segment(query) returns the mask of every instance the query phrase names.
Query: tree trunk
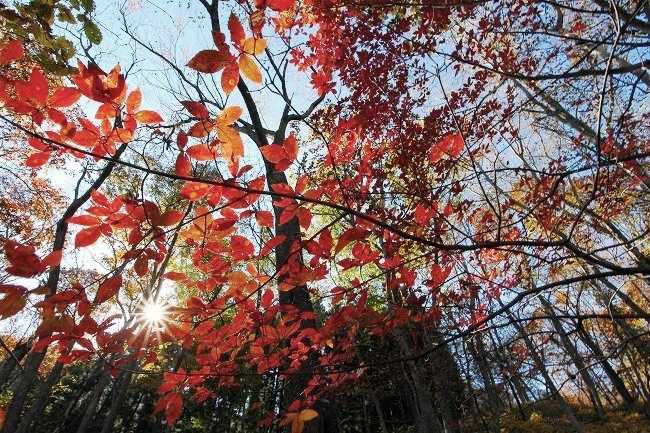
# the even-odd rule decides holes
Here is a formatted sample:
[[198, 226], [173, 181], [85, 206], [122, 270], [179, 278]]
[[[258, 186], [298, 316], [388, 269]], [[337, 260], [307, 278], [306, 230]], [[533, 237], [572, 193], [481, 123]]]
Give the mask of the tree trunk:
[[636, 401], [634, 397], [629, 392], [623, 380], [610, 364], [600, 348], [597, 344], [582, 327], [579, 327], [579, 334], [582, 340], [591, 350], [594, 354], [614, 387], [626, 406], [630, 407], [634, 405]]
[[[578, 420], [568, 404], [561, 395], [559, 390], [550, 376], [542, 359], [534, 344], [522, 326], [517, 322], [512, 313], [509, 313], [513, 319], [512, 324], [517, 331], [524, 342], [533, 359], [538, 367], [543, 378], [553, 397], [559, 405], [576, 433], [584, 433], [584, 430], [581, 424]], [[500, 300], [499, 303], [503, 305]]]
[[578, 373], [583, 380], [587, 389], [589, 397], [601, 421], [604, 417], [604, 412], [597, 388], [592, 378], [589, 373], [588, 369], [573, 343], [569, 338], [560, 321], [555, 315], [555, 311], [547, 300], [543, 296], [539, 296], [540, 301], [544, 306], [550, 317], [550, 319], [563, 344], [564, 348], [578, 371]]
[[97, 411], [97, 407], [110, 378], [110, 374], [108, 370], [105, 370], [102, 374], [99, 381], [94, 388], [86, 406], [82, 419], [75, 433], [86, 433], [87, 429], [94, 418]]

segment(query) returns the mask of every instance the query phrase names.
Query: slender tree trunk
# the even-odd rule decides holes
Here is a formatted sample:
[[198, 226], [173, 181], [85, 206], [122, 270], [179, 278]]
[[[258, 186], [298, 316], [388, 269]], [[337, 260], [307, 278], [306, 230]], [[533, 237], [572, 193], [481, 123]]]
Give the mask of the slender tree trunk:
[[482, 339], [481, 333], [476, 333], [466, 342], [471, 355], [475, 360], [482, 378], [487, 396], [491, 414], [491, 430], [495, 433], [499, 433], [501, 429], [499, 419], [501, 411], [501, 402], [496, 391], [496, 385], [491, 371], [486, 359], [487, 354]]
[[590, 399], [597, 412], [599, 419], [604, 419], [604, 413], [601, 401], [595, 384], [589, 373], [588, 368], [581, 357], [573, 343], [569, 338], [560, 321], [556, 316], [555, 311], [549, 302], [543, 296], [539, 296], [540, 301], [544, 306], [550, 317], [551, 322], [559, 336], [564, 348], [578, 371], [578, 373], [584, 382]]
[[[22, 375], [15, 386], [12, 399], [8, 409], [2, 433], [13, 433], [17, 428], [28, 394], [32, 388], [37, 377], [39, 368], [47, 351], [44, 347], [41, 352], [28, 355]], [[121, 156], [129, 145], [125, 143], [118, 148], [113, 156], [114, 160], [106, 163], [100, 174], [85, 192], [73, 200], [57, 223], [52, 251], [58, 251], [63, 250], [68, 229], [67, 220], [75, 214], [90, 198], [92, 190], [98, 189], [111, 174]], [[60, 267], [56, 267], [49, 273], [46, 285], [49, 293], [46, 297], [56, 294], [60, 276]], [[43, 390], [49, 392], [49, 389]]]
[[552, 396], [559, 405], [576, 433], [584, 433], [584, 429], [582, 425], [578, 420], [568, 404], [562, 396], [548, 372], [544, 362], [531, 339], [523, 328], [510, 313], [513, 318], [512, 324], [519, 334], [526, 346], [537, 366]]
[[36, 397], [29, 409], [21, 420], [14, 433], [27, 433], [31, 424], [37, 420], [42, 413], [50, 396], [50, 390], [58, 381], [61, 375], [64, 366], [61, 362], [56, 362], [53, 368], [48, 374], [46, 379], [39, 389]]
[[82, 419], [75, 433], [86, 433], [89, 426], [95, 416], [100, 399], [110, 379], [110, 374], [108, 370], [104, 370], [91, 395], [86, 406]]
[[607, 376], [626, 406], [630, 407], [634, 405], [636, 400], [630, 393], [623, 380], [610, 364], [600, 348], [597, 344], [581, 326], [579, 332], [580, 337], [587, 347], [589, 347], [596, 357], [605, 372]]
[[120, 378], [115, 385], [114, 392], [111, 396], [111, 405], [108, 413], [103, 422], [103, 427], [100, 433], [112, 433], [116, 421], [127, 395], [128, 388], [131, 382], [132, 375], [132, 371], [137, 365], [136, 361], [130, 361], [125, 364], [127, 370], [120, 373]]

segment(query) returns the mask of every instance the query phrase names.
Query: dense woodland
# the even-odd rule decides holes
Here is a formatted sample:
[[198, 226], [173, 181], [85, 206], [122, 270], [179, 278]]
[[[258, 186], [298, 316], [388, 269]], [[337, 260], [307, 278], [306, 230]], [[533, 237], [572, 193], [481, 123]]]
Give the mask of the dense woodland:
[[319, 0], [29, 0], [0, 3], [0, 346], [0, 423], [1, 433], [378, 432], [453, 433], [457, 432], [650, 432], [650, 12], [649, 0]]

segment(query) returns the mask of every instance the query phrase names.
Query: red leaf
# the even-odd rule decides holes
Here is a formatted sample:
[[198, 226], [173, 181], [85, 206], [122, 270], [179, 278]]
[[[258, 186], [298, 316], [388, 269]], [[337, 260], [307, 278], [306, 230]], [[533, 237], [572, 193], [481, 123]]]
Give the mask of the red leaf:
[[30, 146], [37, 150], [41, 151], [45, 151], [50, 149], [50, 147], [42, 141], [33, 137], [29, 137], [27, 141]]
[[286, 236], [282, 235], [279, 235], [272, 238], [262, 247], [260, 255], [264, 256], [270, 253], [270, 251], [282, 243], [286, 240]]
[[21, 100], [27, 102], [30, 100], [35, 100], [39, 106], [46, 106], [49, 92], [49, 87], [46, 79], [39, 69], [33, 69], [30, 75], [29, 81], [25, 82], [16, 82], [15, 87], [18, 95]]
[[75, 240], [75, 247], [78, 248], [85, 247], [94, 244], [99, 238], [101, 234], [101, 226], [97, 225], [83, 229], [76, 235]]
[[449, 133], [431, 148], [429, 159], [432, 164], [438, 161], [446, 154], [452, 158], [457, 158], [461, 154], [464, 147], [464, 141], [462, 135], [459, 133]]
[[272, 144], [260, 148], [262, 153], [266, 160], [274, 164], [276, 164], [286, 158], [286, 153], [280, 144]]
[[49, 159], [51, 154], [48, 152], [43, 152], [39, 153], [35, 153], [29, 156], [25, 161], [25, 165], [30, 168], [36, 168], [40, 167], [46, 163]]
[[258, 211], [255, 216], [257, 221], [260, 226], [265, 227], [273, 228], [274, 226], [274, 217], [272, 213], [268, 211]]
[[266, 160], [276, 165], [275, 166], [275, 170], [280, 172], [286, 170], [296, 159], [298, 152], [298, 146], [297, 141], [293, 135], [288, 136], [282, 144], [273, 144], [265, 146], [260, 149]]
[[189, 158], [186, 154], [183, 153], [178, 155], [175, 166], [176, 173], [180, 176], [191, 176], [191, 172], [192, 168]]
[[24, 288], [17, 286], [3, 286], [3, 288], [11, 287], [16, 289], [8, 291], [4, 297], [5, 298], [0, 299], [0, 318], [4, 319], [14, 315], [21, 311], [25, 307], [27, 300]]
[[96, 297], [96, 302], [100, 304], [106, 301], [112, 297], [117, 294], [123, 283], [122, 276], [121, 274], [108, 279], [101, 284], [97, 292]]
[[180, 190], [180, 196], [191, 201], [196, 201], [207, 195], [211, 187], [212, 186], [197, 182], [189, 182]]
[[51, 270], [59, 266], [62, 258], [62, 250], [58, 250], [52, 252], [42, 259], [40, 272], [43, 272], [47, 270]]
[[139, 122], [147, 124], [161, 123], [163, 120], [161, 116], [157, 112], [149, 110], [142, 110], [135, 114], [134, 116]]
[[183, 408], [183, 404], [182, 399], [180, 395], [174, 393], [170, 399], [167, 405], [166, 410], [166, 418], [168, 425], [173, 424], [180, 416], [182, 412]]
[[141, 277], [142, 277], [147, 274], [148, 268], [148, 259], [146, 255], [142, 254], [136, 260], [134, 264], [134, 269], [137, 275]]
[[189, 113], [198, 118], [202, 120], [209, 117], [209, 112], [205, 105], [199, 102], [189, 101], [181, 101], [181, 104], [187, 109]]
[[294, 4], [295, 0], [266, 0], [266, 4], [267, 6], [275, 11], [280, 12], [284, 11], [288, 9]]
[[266, 290], [262, 296], [261, 299], [261, 303], [260, 303], [263, 308], [267, 310], [271, 307], [274, 300], [274, 294], [272, 290]]
[[208, 50], [202, 50], [193, 57], [187, 65], [189, 67], [203, 73], [215, 73], [229, 65], [232, 61], [232, 55], [226, 51]]
[[180, 150], [184, 149], [188, 142], [188, 136], [186, 132], [182, 130], [178, 133], [177, 138], [177, 145], [179, 149]]
[[5, 65], [22, 58], [24, 54], [23, 45], [17, 40], [12, 40], [5, 46], [4, 46], [0, 52], [0, 64]]
[[158, 222], [157, 226], [172, 226], [177, 224], [184, 218], [185, 214], [184, 212], [172, 209], [170, 209], [161, 215]]
[[228, 27], [231, 34], [231, 39], [234, 44], [237, 48], [241, 50], [243, 46], [243, 42], [245, 39], [245, 31], [243, 26], [239, 20], [235, 15], [231, 13], [228, 23]]
[[52, 107], [67, 107], [72, 105], [78, 101], [81, 97], [81, 93], [75, 88], [65, 87], [56, 90], [52, 96], [50, 97], [50, 101], [49, 105]]
[[67, 219], [66, 222], [70, 224], [76, 224], [86, 226], [92, 226], [99, 225], [101, 221], [95, 216], [91, 215], [81, 215], [77, 216], [74, 216]]

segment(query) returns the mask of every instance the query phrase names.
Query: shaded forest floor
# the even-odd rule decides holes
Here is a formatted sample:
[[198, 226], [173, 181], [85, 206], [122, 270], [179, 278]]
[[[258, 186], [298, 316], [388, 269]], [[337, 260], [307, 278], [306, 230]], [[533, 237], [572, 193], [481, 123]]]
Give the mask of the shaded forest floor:
[[[569, 422], [563, 414], [558, 406], [551, 402], [544, 402], [528, 407], [525, 411], [528, 420], [523, 421], [519, 412], [513, 412], [501, 418], [502, 433], [573, 433], [574, 431]], [[604, 419], [600, 420], [594, 408], [579, 408], [573, 407], [578, 418], [583, 425], [586, 433], [650, 433], [650, 420], [639, 410], [635, 411], [627, 410], [612, 410], [605, 413]]]

